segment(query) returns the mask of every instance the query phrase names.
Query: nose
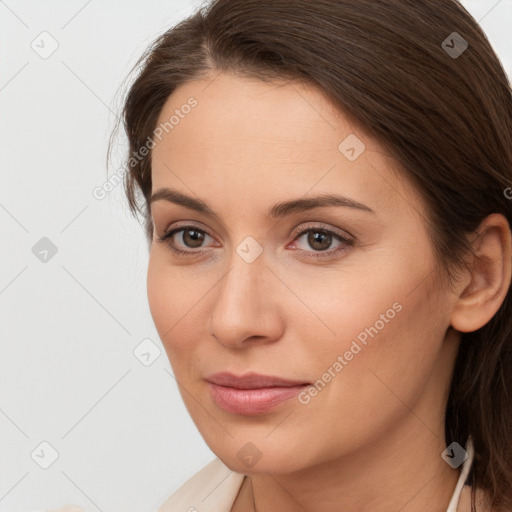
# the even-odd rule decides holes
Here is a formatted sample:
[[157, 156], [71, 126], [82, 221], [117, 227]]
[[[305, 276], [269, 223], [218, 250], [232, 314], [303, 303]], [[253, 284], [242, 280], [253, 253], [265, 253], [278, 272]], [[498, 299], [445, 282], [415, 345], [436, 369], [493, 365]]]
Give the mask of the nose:
[[231, 349], [240, 349], [256, 343], [270, 343], [276, 341], [282, 336], [284, 321], [279, 303], [279, 297], [275, 291], [279, 288], [278, 279], [266, 266], [263, 253], [255, 261], [248, 263], [234, 251], [231, 266], [220, 282], [216, 286], [211, 300], [213, 305], [207, 327], [218, 342]]

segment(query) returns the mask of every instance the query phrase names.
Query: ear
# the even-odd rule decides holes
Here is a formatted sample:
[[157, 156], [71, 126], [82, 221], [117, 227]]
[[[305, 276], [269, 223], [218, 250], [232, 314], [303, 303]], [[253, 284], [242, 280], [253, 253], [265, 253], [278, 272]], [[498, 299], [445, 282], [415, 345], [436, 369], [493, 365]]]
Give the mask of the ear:
[[499, 309], [509, 289], [511, 281], [512, 253], [512, 244], [510, 227], [505, 217], [500, 214], [490, 214], [480, 225], [472, 237], [472, 245], [475, 255], [470, 263], [465, 279], [459, 282], [459, 287], [454, 290], [457, 296], [451, 315], [451, 326], [461, 332], [470, 332], [475, 331], [487, 324]]

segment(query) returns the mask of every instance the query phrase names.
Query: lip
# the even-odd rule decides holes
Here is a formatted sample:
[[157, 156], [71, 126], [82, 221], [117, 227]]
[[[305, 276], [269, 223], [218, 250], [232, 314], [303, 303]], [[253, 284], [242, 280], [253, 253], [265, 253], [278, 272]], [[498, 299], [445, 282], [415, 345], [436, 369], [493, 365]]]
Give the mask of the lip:
[[255, 415], [264, 413], [295, 396], [311, 384], [303, 381], [284, 379], [279, 377], [262, 375], [254, 373], [248, 373], [241, 376], [237, 376], [228, 372], [214, 374], [206, 378], [213, 399], [219, 407], [230, 413], [246, 415]]

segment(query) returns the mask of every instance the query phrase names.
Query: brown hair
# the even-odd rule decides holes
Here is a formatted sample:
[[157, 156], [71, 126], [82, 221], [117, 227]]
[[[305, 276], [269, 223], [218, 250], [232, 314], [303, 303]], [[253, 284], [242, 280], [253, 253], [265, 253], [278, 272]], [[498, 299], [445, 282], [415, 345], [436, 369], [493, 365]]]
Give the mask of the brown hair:
[[[439, 263], [451, 278], [470, 247], [467, 238], [491, 212], [502, 213], [512, 225], [512, 202], [504, 194], [512, 184], [512, 96], [507, 76], [479, 25], [456, 0], [449, 0], [216, 0], [198, 10], [195, 14], [164, 33], [147, 50], [136, 67], [138, 75], [131, 86], [124, 106], [123, 117], [130, 153], [124, 183], [131, 213], [143, 215], [149, 243], [153, 232], [149, 203], [151, 192], [151, 155], [135, 161], [132, 157], [151, 136], [164, 103], [178, 86], [207, 74], [211, 70], [232, 71], [265, 80], [278, 79], [304, 80], [319, 87], [336, 106], [359, 122], [389, 150], [423, 198], [428, 208], [427, 225]], [[445, 425], [446, 440], [464, 445], [471, 434], [475, 450], [475, 459], [469, 476], [474, 511], [476, 486], [484, 489], [492, 499], [493, 510], [512, 509], [512, 304], [510, 287], [498, 312], [484, 327], [472, 333], [462, 333], [447, 403]], [[455, 31], [469, 44], [461, 54], [450, 53], [450, 48], [461, 49]], [[138, 192], [142, 192], [143, 205], [139, 205]]]

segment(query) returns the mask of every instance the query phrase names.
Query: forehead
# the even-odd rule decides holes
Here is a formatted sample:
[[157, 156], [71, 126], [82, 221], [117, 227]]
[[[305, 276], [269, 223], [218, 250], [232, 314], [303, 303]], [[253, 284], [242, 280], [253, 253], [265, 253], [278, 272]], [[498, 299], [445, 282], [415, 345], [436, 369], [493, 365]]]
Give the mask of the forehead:
[[[304, 83], [266, 82], [233, 74], [219, 73], [202, 80], [190, 82], [178, 88], [168, 99], [159, 117], [158, 126], [165, 128], [153, 151], [152, 160], [153, 191], [159, 187], [171, 185], [183, 191], [193, 189], [199, 196], [221, 194], [232, 202], [238, 199], [242, 207], [245, 202], [273, 195], [277, 199], [336, 190], [361, 201], [373, 201], [374, 206], [397, 200], [397, 192], [403, 195], [412, 192], [397, 173], [392, 170], [393, 160], [384, 156], [387, 152], [356, 123], [333, 106], [316, 87]], [[361, 154], [355, 159], [347, 158], [347, 144]]]
[[[272, 153], [279, 154], [279, 148], [287, 151], [304, 143], [319, 150], [332, 150], [333, 146], [345, 132], [349, 133], [352, 129], [345, 116], [336, 110], [316, 87], [308, 84], [291, 83], [279, 81], [268, 82], [229, 73], [219, 73], [203, 80], [190, 82], [178, 88], [168, 99], [159, 117], [158, 124], [164, 125], [175, 113], [179, 113], [192, 97], [198, 104], [171, 130], [176, 140], [180, 138], [180, 131], [183, 136], [192, 122], [186, 122], [188, 117], [195, 120], [193, 128], [197, 135], [204, 135], [202, 142], [204, 146], [226, 147], [245, 143], [249, 137], [255, 145], [267, 145], [268, 149], [274, 149]], [[226, 133], [231, 135], [230, 139], [225, 138]]]

